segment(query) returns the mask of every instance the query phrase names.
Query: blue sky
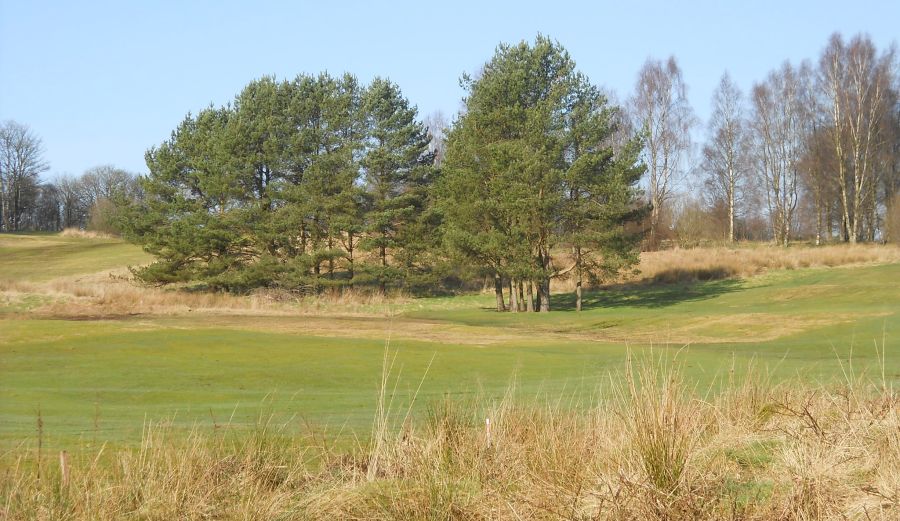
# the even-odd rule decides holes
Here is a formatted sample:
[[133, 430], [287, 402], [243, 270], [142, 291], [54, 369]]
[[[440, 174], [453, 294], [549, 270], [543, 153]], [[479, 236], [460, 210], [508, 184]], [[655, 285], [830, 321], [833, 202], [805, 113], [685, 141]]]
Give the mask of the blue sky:
[[499, 2], [342, 2], [110, 1], [46, 2], [38, 0], [0, 0], [0, 120], [12, 119], [28, 125], [43, 139], [52, 176], [62, 173], [77, 174], [92, 166], [110, 163], [139, 173], [146, 170], [142, 157], [147, 148], [164, 140], [187, 112], [228, 102], [250, 80], [269, 73], [285, 79], [302, 72], [352, 72], [365, 82], [377, 75], [391, 77], [424, 115], [440, 109], [450, 117], [459, 109], [462, 93], [458, 83], [461, 73], [474, 71], [491, 56], [497, 43], [532, 39], [539, 31], [558, 40], [568, 49], [584, 73], [625, 100], [634, 84], [637, 71], [646, 58], [675, 55], [683, 69], [693, 107], [701, 120], [708, 115], [710, 94], [726, 68], [745, 91], [786, 59], [815, 58], [832, 32], [868, 32], [879, 47], [884, 49], [900, 36], [900, 1], [793, 2], [789, 1]]

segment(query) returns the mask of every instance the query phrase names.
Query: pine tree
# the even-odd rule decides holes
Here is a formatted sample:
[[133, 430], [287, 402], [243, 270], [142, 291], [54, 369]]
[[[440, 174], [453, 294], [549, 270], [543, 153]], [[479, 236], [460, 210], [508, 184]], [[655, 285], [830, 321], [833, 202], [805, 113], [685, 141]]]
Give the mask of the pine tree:
[[366, 239], [361, 243], [364, 249], [376, 252], [379, 263], [370, 270], [383, 293], [388, 285], [398, 283], [403, 271], [389, 260], [417, 238], [412, 229], [423, 210], [426, 199], [426, 187], [431, 181], [432, 155], [427, 153], [430, 139], [424, 126], [417, 119], [417, 109], [405, 99], [396, 84], [378, 77], [369, 86], [364, 96], [364, 108], [367, 130], [367, 148], [362, 163], [369, 204], [366, 216]]
[[579, 77], [574, 95], [567, 126], [568, 143], [564, 156], [567, 167], [565, 178], [566, 202], [564, 212], [564, 241], [572, 245], [572, 270], [575, 281], [576, 310], [581, 312], [583, 300], [582, 290], [585, 280], [595, 283], [610, 275], [614, 275], [638, 262], [638, 246], [643, 237], [639, 229], [630, 229], [629, 225], [638, 222], [648, 214], [649, 207], [638, 202], [639, 192], [637, 185], [646, 168], [639, 160], [641, 141], [635, 136], [616, 152], [613, 148], [611, 138], [616, 131], [621, 117], [618, 109], [609, 105], [604, 95], [584, 78]]
[[[584, 276], [595, 280], [599, 274], [622, 268], [636, 259], [636, 236], [625, 231], [625, 225], [643, 215], [635, 199], [635, 184], [643, 170], [635, 156], [636, 142], [628, 144], [617, 155], [610, 146], [615, 111], [597, 89], [576, 71], [573, 60], [559, 44], [539, 35], [534, 44], [501, 45], [478, 79], [464, 78], [466, 109], [448, 137], [441, 194], [445, 220], [445, 237], [450, 248], [493, 273], [498, 312], [506, 309], [503, 296], [504, 279], [509, 281], [511, 311], [523, 308], [550, 311], [550, 280], [575, 270], [579, 289]], [[554, 256], [563, 244], [572, 245], [574, 262], [568, 269], [558, 265]]]

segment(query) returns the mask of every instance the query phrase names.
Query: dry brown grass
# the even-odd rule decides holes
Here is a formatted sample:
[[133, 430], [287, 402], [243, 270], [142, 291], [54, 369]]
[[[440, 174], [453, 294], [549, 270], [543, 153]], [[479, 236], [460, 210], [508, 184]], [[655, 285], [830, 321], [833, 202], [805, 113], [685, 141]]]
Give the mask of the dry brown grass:
[[773, 386], [755, 371], [741, 381], [729, 381], [724, 391], [707, 400], [683, 384], [677, 370], [651, 365], [612, 379], [612, 390], [593, 407], [560, 406], [558, 402], [522, 405], [509, 398], [494, 402], [434, 402], [423, 417], [408, 422], [406, 412], [382, 407], [370, 440], [350, 449], [336, 450], [326, 436], [292, 435], [262, 422], [254, 432], [192, 431], [186, 438], [161, 425], [146, 427], [141, 448], [73, 454], [64, 479], [56, 455], [45, 455], [38, 466], [35, 451], [24, 448], [1, 457], [0, 517], [11, 520], [28, 519], [368, 519], [763, 520], [884, 520], [900, 518], [900, 396], [883, 385], [853, 381], [836, 387], [793, 383]]
[[[672, 283], [752, 277], [768, 270], [847, 266], [866, 264], [900, 263], [900, 249], [897, 245], [861, 244], [854, 245], [840, 244], [815, 247], [800, 244], [787, 248], [765, 244], [741, 243], [731, 247], [720, 246], [715, 247], [679, 248], [641, 253], [639, 265], [633, 270], [623, 274], [611, 283]], [[553, 281], [553, 291], [574, 291], [574, 280], [564, 278]], [[565, 259], [562, 264], [569, 265]]]
[[256, 315], [310, 314], [336, 314], [366, 316], [383, 316], [390, 313], [390, 308], [406, 301], [406, 297], [394, 295], [386, 296], [370, 292], [356, 292], [348, 290], [311, 297], [296, 295], [286, 291], [262, 289], [247, 295], [239, 295], [222, 292], [196, 291], [179, 288], [164, 288], [145, 286], [135, 283], [125, 271], [59, 278], [44, 282], [26, 282], [0, 279], [0, 295], [10, 302], [32, 295], [44, 297], [46, 303], [32, 310], [33, 315], [63, 318], [105, 318], [143, 314], [159, 315], [206, 314], [231, 314], [240, 313]]
[[92, 239], [109, 239], [114, 238], [112, 235], [97, 231], [84, 230], [77, 228], [65, 228], [59, 235], [63, 237], [70, 237]]
[[639, 279], [657, 282], [679, 282], [685, 280], [710, 280], [731, 277], [747, 277], [756, 275], [767, 270], [818, 267], [830, 267], [876, 263], [887, 263], [900, 262], [900, 248], [890, 245], [863, 244], [859, 245], [832, 245], [819, 247], [797, 246], [789, 248], [766, 246], [728, 248], [724, 247], [688, 249], [677, 249], [643, 253], [641, 258]]
[[[396, 306], [411, 302], [408, 297], [401, 295], [382, 295], [377, 292], [345, 290], [314, 296], [300, 296], [284, 290], [259, 290], [249, 295], [238, 295], [172, 288], [145, 287], [133, 282], [128, 271], [121, 269], [109, 272], [59, 278], [44, 282], [25, 282], [0, 278], [0, 297], [7, 305], [19, 302], [29, 296], [40, 296], [45, 302], [29, 311], [42, 316], [82, 318], [87, 317], [112, 317], [142, 314], [162, 315], [209, 314], [246, 314], [255, 315], [278, 314], [373, 316], [392, 315]], [[900, 262], [900, 246], [864, 245], [837, 245], [814, 248], [802, 246], [788, 248], [760, 245], [745, 245], [735, 248], [718, 247], [714, 248], [679, 249], [643, 253], [637, 271], [621, 276], [616, 283], [667, 283], [753, 276], [769, 270]], [[573, 280], [553, 280], [553, 291], [573, 291]]]

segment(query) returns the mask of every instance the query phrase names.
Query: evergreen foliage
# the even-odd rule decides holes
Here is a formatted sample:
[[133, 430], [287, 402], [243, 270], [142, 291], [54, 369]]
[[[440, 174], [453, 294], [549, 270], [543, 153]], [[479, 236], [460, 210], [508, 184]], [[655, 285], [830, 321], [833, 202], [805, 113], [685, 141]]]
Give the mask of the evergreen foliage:
[[[241, 292], [260, 287], [279, 287], [307, 294], [356, 285], [386, 291], [436, 292], [484, 276], [494, 277], [499, 309], [507, 309], [503, 294], [504, 282], [510, 289], [512, 310], [549, 310], [549, 282], [552, 277], [572, 276], [594, 282], [635, 262], [639, 234], [626, 231], [627, 225], [644, 217], [635, 186], [644, 169], [637, 160], [641, 145], [637, 137], [614, 150], [611, 137], [617, 130], [619, 112], [581, 73], [562, 46], [540, 36], [533, 45], [501, 46], [478, 79], [464, 77], [466, 109], [449, 134], [446, 146], [435, 147], [431, 135], [397, 85], [381, 77], [362, 87], [354, 76], [301, 75], [289, 82], [266, 77], [248, 84], [229, 106], [208, 108], [185, 118], [168, 140], [146, 152], [149, 174], [142, 179], [143, 196], [117, 211], [120, 228], [159, 260], [134, 272], [147, 284], [200, 283], [210, 288]], [[563, 268], [558, 252], [571, 249], [571, 267]], [[437, 150], [445, 151], [442, 169], [434, 164]]]
[[[647, 209], [638, 202], [637, 183], [644, 170], [638, 159], [641, 143], [636, 137], [615, 151], [611, 139], [617, 128], [618, 110], [579, 72], [569, 54], [557, 43], [539, 35], [534, 44], [501, 45], [478, 79], [464, 78], [466, 110], [449, 134], [442, 188], [446, 245], [494, 275], [498, 311], [506, 308], [502, 292], [504, 279], [511, 279], [510, 310], [535, 309], [549, 311], [549, 279], [575, 273], [579, 290], [583, 276], [596, 281], [636, 262], [640, 233], [629, 231], [626, 225], [640, 221]], [[571, 267], [563, 267], [558, 254], [562, 246], [572, 247]], [[531, 300], [532, 286], [536, 291], [536, 302]], [[526, 298], [522, 286], [529, 290]]]

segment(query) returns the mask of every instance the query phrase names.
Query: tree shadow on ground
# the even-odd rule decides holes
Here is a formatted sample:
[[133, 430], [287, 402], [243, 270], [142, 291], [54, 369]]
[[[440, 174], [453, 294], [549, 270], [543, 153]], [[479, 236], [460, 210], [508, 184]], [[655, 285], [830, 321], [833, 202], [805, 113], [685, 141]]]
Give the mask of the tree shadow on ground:
[[[724, 280], [684, 282], [669, 284], [654, 284], [638, 283], [622, 284], [585, 292], [583, 296], [582, 309], [587, 310], [603, 308], [628, 307], [651, 308], [661, 308], [681, 303], [711, 299], [741, 289], [741, 281], [737, 279], [722, 279]], [[551, 299], [551, 309], [561, 311], [575, 311], [575, 296], [573, 291], [567, 293], [553, 295]]]

